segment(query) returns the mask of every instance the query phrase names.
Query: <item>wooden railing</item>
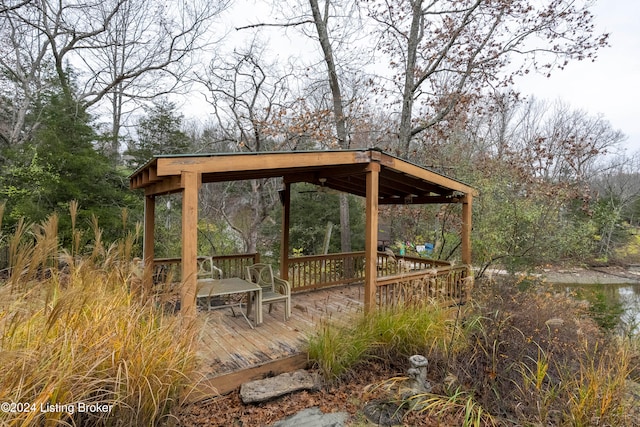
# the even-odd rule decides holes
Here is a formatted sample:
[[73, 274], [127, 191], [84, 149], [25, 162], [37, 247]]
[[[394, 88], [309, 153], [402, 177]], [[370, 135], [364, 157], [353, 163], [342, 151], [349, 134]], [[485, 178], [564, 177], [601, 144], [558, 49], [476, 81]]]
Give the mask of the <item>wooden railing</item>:
[[290, 258], [288, 261], [289, 265], [288, 280], [291, 286], [292, 292], [360, 282], [364, 281], [364, 252], [352, 252], [314, 256], [305, 256]]
[[470, 266], [466, 265], [459, 266], [446, 266], [435, 268], [425, 271], [415, 271], [384, 277], [377, 280], [376, 298], [378, 307], [389, 307], [413, 304], [431, 299], [439, 301], [445, 304], [457, 304], [466, 302], [470, 295], [470, 291], [473, 284], [473, 277]]
[[[440, 301], [444, 304], [464, 303], [468, 300], [473, 282], [473, 277], [470, 267], [466, 265], [452, 266], [449, 262], [415, 257], [391, 257], [381, 251], [377, 257], [377, 279], [376, 300], [378, 307], [398, 306], [433, 299]], [[315, 256], [302, 256], [289, 259], [289, 281], [292, 292], [317, 289], [326, 287], [364, 282], [365, 252], [352, 252]], [[222, 270], [224, 277], [244, 277], [245, 267], [261, 261], [258, 253], [213, 256], [214, 265]], [[154, 283], [180, 282], [180, 258], [160, 258], [154, 260]]]
[[[351, 252], [313, 256], [305, 256], [289, 258], [289, 272], [288, 279], [291, 286], [292, 292], [316, 289], [326, 287], [356, 283], [364, 281], [364, 274], [365, 252]], [[414, 257], [400, 257], [394, 258], [380, 251], [377, 256], [377, 278], [415, 270], [423, 270], [450, 265], [450, 262]]]
[[[219, 255], [212, 257], [214, 266], [220, 268], [223, 272], [224, 277], [245, 277], [245, 267], [260, 262], [260, 255], [257, 253], [249, 253], [247, 254]], [[165, 282], [169, 280], [174, 281], [179, 281], [181, 276], [181, 258], [160, 258], [154, 259], [154, 269], [153, 271], [154, 283], [158, 283]]]
[[377, 261], [377, 277], [383, 277], [406, 272], [430, 269], [441, 267], [447, 267], [451, 265], [451, 263], [447, 261], [407, 256], [402, 256], [392, 257], [383, 252], [378, 252]]

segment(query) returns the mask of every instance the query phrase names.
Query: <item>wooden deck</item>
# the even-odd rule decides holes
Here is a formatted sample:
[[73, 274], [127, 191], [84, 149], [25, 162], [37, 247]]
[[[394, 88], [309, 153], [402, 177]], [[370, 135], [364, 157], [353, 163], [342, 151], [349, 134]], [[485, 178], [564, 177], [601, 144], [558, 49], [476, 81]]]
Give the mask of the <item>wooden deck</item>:
[[[198, 399], [217, 392], [223, 394], [239, 386], [242, 382], [298, 367], [306, 362], [307, 358], [304, 348], [307, 338], [324, 321], [346, 322], [352, 316], [363, 311], [364, 290], [362, 284], [323, 289], [309, 292], [292, 293], [292, 317], [284, 322], [284, 304], [274, 304], [272, 312], [268, 312], [268, 305], [264, 305], [264, 322], [252, 330], [242, 315], [232, 316], [231, 308], [199, 313], [198, 318], [202, 322], [198, 352], [201, 363], [199, 370], [203, 377], [201, 391], [197, 393]], [[207, 392], [207, 387], [213, 391]]]
[[[344, 280], [332, 273], [344, 271], [337, 262], [333, 268], [330, 261], [318, 267], [316, 257], [306, 257], [297, 269], [305, 271], [305, 279], [313, 285], [297, 288], [292, 294], [292, 318], [284, 322], [284, 304], [274, 304], [272, 313], [268, 313], [268, 305], [263, 305], [263, 323], [253, 330], [240, 313], [234, 317], [230, 308], [211, 311], [199, 311], [196, 318], [199, 324], [200, 332], [198, 344], [198, 375], [194, 380], [197, 389], [190, 395], [190, 400], [200, 400], [231, 391], [247, 381], [301, 368], [308, 364], [305, 348], [308, 339], [325, 321], [346, 322], [353, 316], [364, 311], [364, 287], [362, 283], [335, 285]], [[467, 300], [473, 283], [470, 267], [466, 265], [456, 265], [430, 260], [404, 258], [400, 261], [391, 262], [383, 256], [379, 263], [375, 303], [379, 308], [394, 307], [434, 298], [448, 305], [461, 303]], [[174, 303], [180, 297], [173, 291], [164, 291]], [[253, 254], [230, 257], [245, 262]], [[161, 277], [172, 278], [170, 267], [177, 263], [173, 262]], [[233, 271], [240, 271], [238, 267], [225, 277], [233, 277]], [[325, 281], [314, 282], [317, 276]], [[352, 257], [359, 254], [346, 254]], [[401, 270], [400, 266], [408, 267]]]

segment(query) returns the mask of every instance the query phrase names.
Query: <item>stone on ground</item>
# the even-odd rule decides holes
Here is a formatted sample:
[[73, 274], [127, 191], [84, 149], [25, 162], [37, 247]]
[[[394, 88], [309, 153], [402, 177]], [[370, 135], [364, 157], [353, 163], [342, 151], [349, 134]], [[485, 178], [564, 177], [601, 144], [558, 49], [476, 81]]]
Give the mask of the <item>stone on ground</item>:
[[305, 370], [300, 370], [290, 373], [286, 373], [276, 376], [243, 384], [240, 390], [240, 397], [244, 403], [257, 403], [262, 402], [291, 393], [304, 390], [314, 390], [318, 388], [318, 381], [316, 376]]
[[324, 413], [317, 407], [312, 407], [299, 412], [292, 416], [279, 421], [273, 424], [272, 427], [344, 427], [349, 415], [346, 412]]

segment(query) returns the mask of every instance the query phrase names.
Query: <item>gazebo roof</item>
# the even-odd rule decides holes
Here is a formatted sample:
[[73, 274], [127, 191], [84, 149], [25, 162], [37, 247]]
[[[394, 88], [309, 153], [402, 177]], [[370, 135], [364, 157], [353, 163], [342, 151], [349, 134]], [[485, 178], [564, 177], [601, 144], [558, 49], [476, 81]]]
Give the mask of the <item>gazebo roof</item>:
[[370, 164], [376, 162], [380, 164], [378, 204], [416, 204], [457, 202], [460, 195], [475, 195], [476, 191], [469, 185], [376, 149], [359, 149], [357, 150], [233, 153], [165, 155], [156, 156], [130, 176], [130, 188], [135, 189], [144, 189], [146, 195], [160, 195], [180, 191], [185, 187], [180, 178], [183, 172], [195, 172], [200, 174], [203, 183], [282, 177], [285, 183], [305, 182], [364, 197], [366, 196], [366, 172]]

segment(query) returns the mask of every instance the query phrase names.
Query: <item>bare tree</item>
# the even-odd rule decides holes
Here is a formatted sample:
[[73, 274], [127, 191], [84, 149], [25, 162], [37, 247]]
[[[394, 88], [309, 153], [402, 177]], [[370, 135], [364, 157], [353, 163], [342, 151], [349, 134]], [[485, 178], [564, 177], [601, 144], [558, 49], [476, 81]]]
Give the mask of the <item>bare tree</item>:
[[[613, 129], [610, 123], [601, 116], [590, 115], [584, 111], [572, 109], [568, 104], [561, 102], [550, 103], [531, 99], [520, 104], [512, 115], [507, 126], [509, 143], [501, 148], [502, 157], [509, 160], [514, 164], [519, 165], [527, 179], [549, 185], [561, 184], [573, 186], [574, 196], [576, 191], [586, 191], [590, 178], [599, 173], [599, 160], [618, 147], [625, 137], [620, 131]], [[588, 198], [586, 194], [582, 196]]]
[[0, 0], [0, 14], [8, 12], [12, 10], [14, 10], [24, 6], [32, 2], [34, 0], [24, 0], [18, 1], [4, 0]]
[[[322, 48], [324, 59], [327, 69], [328, 80], [332, 95], [336, 134], [340, 148], [345, 149], [350, 147], [350, 142], [347, 136], [346, 123], [346, 119], [344, 113], [343, 100], [331, 43], [327, 27], [327, 23], [331, 4], [330, 0], [325, 0], [325, 4], [324, 13], [321, 12], [318, 4], [318, 0], [309, 0], [309, 4], [312, 12], [314, 24], [318, 34], [318, 39]], [[348, 194], [341, 192], [340, 197], [341, 244], [341, 252], [351, 252], [352, 248], [351, 243], [351, 233]]]
[[236, 143], [235, 149], [241, 151], [263, 151], [268, 149], [267, 140], [267, 127], [274, 117], [288, 102], [288, 81], [291, 76], [288, 71], [276, 71], [276, 64], [263, 62], [266, 55], [263, 48], [255, 42], [244, 50], [238, 50], [229, 55], [223, 54], [218, 55], [212, 60], [204, 74], [196, 74], [196, 80], [206, 88], [205, 97], [213, 109], [213, 113], [219, 128], [224, 130], [227, 141]]
[[[288, 72], [277, 72], [275, 63], [264, 63], [264, 48], [254, 41], [246, 50], [239, 50], [227, 55], [218, 55], [211, 62], [205, 73], [197, 76], [197, 81], [206, 88], [205, 96], [211, 106], [221, 138], [219, 142], [233, 150], [254, 152], [265, 151], [275, 148], [276, 142], [270, 130], [271, 123], [286, 106], [288, 99], [288, 80], [290, 76]], [[237, 233], [242, 236], [247, 251], [256, 252], [260, 226], [267, 217], [277, 200], [276, 186], [273, 180], [251, 180], [248, 197], [230, 197], [240, 183], [229, 183], [223, 190], [228, 197], [216, 197], [223, 202], [217, 210]], [[241, 191], [235, 194], [247, 194]]]
[[[332, 97], [332, 102], [336, 136], [338, 145], [342, 149], [346, 149], [350, 148], [350, 140], [347, 133], [346, 118], [344, 110], [344, 101], [336, 63], [334, 51], [332, 43], [343, 43], [345, 40], [332, 39], [329, 30], [329, 21], [332, 13], [336, 8], [336, 3], [329, 0], [325, 0], [323, 9], [321, 10], [318, 0], [309, 0], [309, 7], [311, 12], [312, 20], [317, 33], [317, 38], [322, 50], [324, 62], [326, 66], [327, 77]], [[349, 252], [352, 250], [351, 241], [351, 233], [348, 195], [344, 193], [340, 193], [340, 202], [341, 242], [341, 252]]]
[[[52, 63], [48, 54], [50, 45], [48, 39], [41, 37], [29, 22], [17, 17], [31, 13], [26, 6], [36, 0], [21, 3], [20, 7], [10, 7], [6, 4], [0, 12], [0, 37], [2, 41], [0, 51], [0, 63], [3, 94], [0, 98], [0, 104], [3, 116], [0, 138], [7, 146], [22, 142], [29, 136], [32, 129], [25, 128], [26, 116], [30, 111], [37, 117], [37, 111], [33, 111], [35, 101], [41, 93], [50, 88], [53, 71]], [[32, 127], [37, 126], [37, 118], [35, 123]]]
[[309, 4], [313, 18], [313, 22], [315, 26], [327, 69], [328, 80], [331, 91], [333, 103], [333, 110], [335, 118], [335, 125], [339, 148], [349, 148], [349, 143], [346, 128], [342, 94], [330, 38], [327, 25], [330, 15], [331, 1], [325, 0], [324, 11], [320, 10], [318, 0], [309, 0]]
[[[344, 1], [325, 0], [322, 4], [317, 0], [309, 0], [287, 5], [291, 8], [282, 12], [286, 22], [281, 24], [263, 23], [249, 27], [273, 26], [288, 27], [297, 27], [305, 34], [318, 42], [322, 52], [322, 61], [325, 71], [322, 81], [328, 83], [331, 96], [331, 108], [333, 115], [333, 126], [335, 130], [336, 146], [341, 149], [348, 149], [350, 145], [350, 140], [347, 129], [347, 118], [345, 114], [345, 102], [340, 74], [350, 67], [347, 55], [355, 63], [351, 65], [357, 68], [357, 64], [361, 59], [351, 53], [356, 50], [356, 45], [352, 43], [359, 27], [356, 2]], [[341, 251], [346, 252], [351, 251], [351, 239], [348, 198], [347, 194], [340, 194], [341, 241]], [[341, 53], [352, 52], [341, 58], [336, 58], [336, 46], [341, 46]], [[313, 32], [308, 31], [309, 26], [315, 28]]]
[[[207, 44], [206, 34], [210, 21], [227, 5], [227, 0], [213, 1], [198, 0], [187, 3], [179, 2], [170, 3], [151, 0], [114, 0], [82, 2], [78, 1], [59, 2], [51, 0], [34, 0], [22, 7], [3, 11], [0, 18], [9, 30], [9, 38], [19, 60], [5, 61], [1, 64], [6, 72], [23, 79], [22, 88], [26, 102], [32, 102], [36, 94], [26, 93], [25, 85], [36, 86], [34, 71], [40, 69], [44, 61], [50, 62], [58, 83], [67, 95], [73, 93], [85, 107], [98, 106], [105, 97], [110, 97], [113, 140], [111, 150], [116, 152], [123, 112], [123, 105], [128, 99], [149, 98], [175, 90], [191, 66], [192, 56]], [[77, 72], [73, 80], [69, 75], [69, 67]], [[78, 88], [72, 89], [74, 82]]]
[[[392, 85], [386, 89], [398, 92], [401, 101], [399, 130], [399, 155], [409, 155], [412, 138], [437, 124], [454, 111], [456, 107], [480, 95], [485, 87], [507, 86], [514, 76], [536, 70], [549, 74], [554, 68], [563, 68], [569, 60], [593, 58], [599, 48], [606, 45], [607, 35], [595, 34], [592, 14], [589, 10], [590, 2], [567, 0], [547, 0], [540, 2], [510, 0], [497, 2], [478, 0], [407, 0], [392, 2], [380, 0], [368, 4], [368, 14], [376, 23], [379, 36], [379, 50], [388, 57], [395, 74], [391, 79]], [[514, 64], [515, 55], [520, 55], [521, 62]]]
[[590, 180], [597, 193], [598, 201], [604, 206], [600, 214], [601, 222], [599, 249], [601, 255], [610, 256], [614, 248], [614, 235], [627, 210], [640, 199], [640, 151], [630, 155], [622, 154], [614, 157], [604, 164], [600, 173]]

